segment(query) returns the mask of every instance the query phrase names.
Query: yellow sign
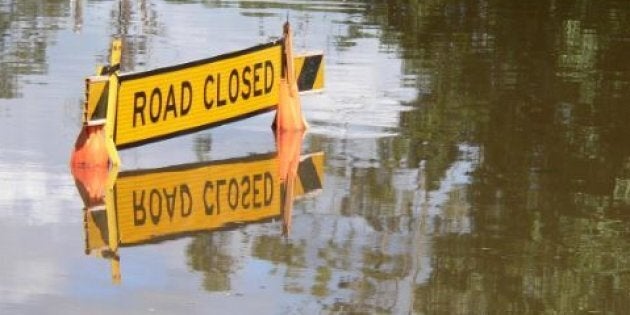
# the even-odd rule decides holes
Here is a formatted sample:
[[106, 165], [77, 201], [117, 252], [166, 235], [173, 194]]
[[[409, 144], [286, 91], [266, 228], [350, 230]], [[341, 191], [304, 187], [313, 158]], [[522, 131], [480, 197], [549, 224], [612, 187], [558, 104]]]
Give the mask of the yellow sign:
[[223, 161], [218, 164], [190, 165], [183, 168], [169, 168], [147, 172], [140, 171], [121, 173], [115, 184], [115, 206], [120, 244], [126, 245], [155, 240], [179, 234], [214, 229], [230, 224], [257, 221], [281, 215], [281, 201], [280, 180], [278, 174], [278, 159], [274, 156], [265, 156], [264, 158]]
[[279, 103], [279, 82], [281, 78], [282, 58], [282, 44], [278, 41], [215, 57], [170, 67], [156, 69], [144, 72], [120, 75], [117, 97], [114, 142], [118, 148], [130, 147], [194, 131], [210, 126], [248, 117], [273, 108]]

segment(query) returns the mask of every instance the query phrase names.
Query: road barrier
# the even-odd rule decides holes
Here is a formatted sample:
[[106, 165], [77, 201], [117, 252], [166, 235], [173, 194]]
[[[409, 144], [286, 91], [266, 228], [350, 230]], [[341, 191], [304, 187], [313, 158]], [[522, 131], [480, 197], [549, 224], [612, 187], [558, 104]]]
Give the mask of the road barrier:
[[[250, 117], [265, 112], [277, 109], [274, 127], [276, 132], [299, 131], [309, 128], [302, 114], [299, 93], [324, 89], [324, 53], [293, 55], [291, 26], [286, 22], [282, 39], [242, 50], [191, 62], [134, 73], [119, 73], [122, 45], [120, 40], [113, 40], [110, 65], [97, 68], [96, 75], [86, 78], [86, 100], [84, 108], [84, 129], [78, 139], [71, 160], [72, 165], [91, 165], [106, 158], [115, 166], [120, 165], [119, 150], [149, 143]], [[92, 137], [102, 138], [105, 144], [94, 148], [84, 148]], [[90, 129], [104, 129], [88, 132], [84, 130], [91, 126], [96, 126]]]

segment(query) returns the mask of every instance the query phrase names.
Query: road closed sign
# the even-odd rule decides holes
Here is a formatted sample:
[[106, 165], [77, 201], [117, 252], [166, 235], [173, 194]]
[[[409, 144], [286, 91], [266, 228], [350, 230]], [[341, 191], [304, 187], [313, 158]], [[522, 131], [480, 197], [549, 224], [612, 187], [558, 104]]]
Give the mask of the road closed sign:
[[279, 101], [279, 83], [282, 67], [282, 42], [278, 41], [214, 57], [178, 65], [141, 72], [120, 75], [114, 131], [114, 142], [118, 148], [131, 147], [194, 131], [211, 126], [241, 119], [275, 108]]

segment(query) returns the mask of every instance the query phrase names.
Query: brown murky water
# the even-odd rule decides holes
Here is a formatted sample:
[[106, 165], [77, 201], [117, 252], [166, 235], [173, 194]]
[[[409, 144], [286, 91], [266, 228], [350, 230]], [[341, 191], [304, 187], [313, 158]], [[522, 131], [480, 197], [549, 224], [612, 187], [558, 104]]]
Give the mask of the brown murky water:
[[[468, 1], [148, 1], [22, 1], [0, 0], [0, 207], [0, 313], [114, 314], [125, 313], [314, 314], [318, 313], [467, 314], [625, 314], [630, 308], [630, 4], [629, 0]], [[148, 231], [122, 241], [116, 253], [101, 250], [109, 232], [102, 204], [89, 212], [68, 168], [69, 154], [80, 127], [84, 77], [93, 73], [95, 65], [106, 61], [111, 37], [123, 36], [123, 71], [145, 70], [245, 48], [278, 38], [287, 14], [294, 27], [297, 50], [323, 50], [326, 56], [326, 91], [302, 97], [305, 116], [312, 127], [301, 145], [303, 154], [324, 151], [322, 163], [304, 161], [304, 169], [321, 167], [320, 184], [306, 184], [293, 204], [290, 233], [282, 235], [288, 219], [279, 216], [280, 207], [269, 194], [280, 186], [265, 186], [265, 170], [279, 161], [274, 137], [270, 130], [272, 113], [120, 153], [125, 167], [118, 180], [119, 197], [128, 189], [144, 190], [148, 199], [159, 181], [176, 181], [177, 194], [163, 195], [181, 205], [179, 214], [187, 214], [187, 183], [192, 201], [197, 181], [207, 175], [260, 176], [260, 203], [267, 211], [256, 217], [244, 215], [202, 225], [179, 226], [157, 242]]]

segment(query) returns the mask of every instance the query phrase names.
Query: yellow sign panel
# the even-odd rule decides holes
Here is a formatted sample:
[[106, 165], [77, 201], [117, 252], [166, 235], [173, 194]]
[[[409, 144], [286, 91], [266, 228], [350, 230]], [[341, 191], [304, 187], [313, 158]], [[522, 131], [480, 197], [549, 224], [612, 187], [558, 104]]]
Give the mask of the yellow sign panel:
[[282, 49], [281, 42], [274, 42], [241, 51], [171, 67], [157, 69], [145, 72], [121, 75], [116, 110], [116, 119], [114, 133], [114, 142], [118, 148], [129, 147], [192, 131], [215, 124], [219, 124], [246, 117], [274, 108], [278, 104], [282, 62]]
[[115, 185], [115, 199], [120, 245], [126, 245], [155, 240], [178, 234], [215, 229], [233, 223], [241, 223], [257, 221], [281, 215], [281, 203], [280, 180], [278, 174], [278, 160], [275, 156], [256, 160], [236, 160], [228, 163], [224, 161], [219, 165], [188, 166], [184, 169], [176, 168], [139, 172], [121, 173]]

